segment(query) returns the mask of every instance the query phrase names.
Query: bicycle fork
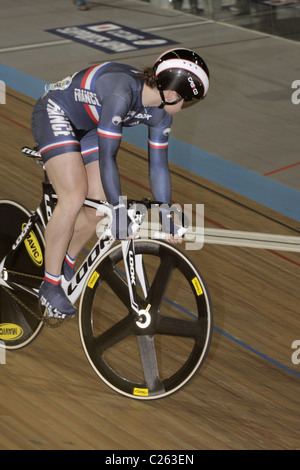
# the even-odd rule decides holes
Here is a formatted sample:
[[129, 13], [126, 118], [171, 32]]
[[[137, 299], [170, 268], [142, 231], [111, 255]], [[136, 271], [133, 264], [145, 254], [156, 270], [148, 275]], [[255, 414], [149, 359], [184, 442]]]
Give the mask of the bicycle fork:
[[145, 309], [140, 309], [139, 306], [137, 292], [137, 282], [139, 281], [142, 287], [145, 299], [147, 295], [147, 285], [142, 263], [142, 255], [135, 255], [134, 239], [122, 241], [122, 249], [127, 279], [130, 298], [131, 308], [134, 313], [136, 318], [135, 322], [138, 327], [144, 329], [148, 327], [151, 322], [151, 316], [149, 311], [151, 306], [149, 303]]
[[155, 394], [164, 393], [164, 387], [159, 375], [153, 332], [151, 323], [153, 319], [151, 315], [151, 305], [148, 303], [145, 309], [140, 309], [137, 292], [137, 276], [142, 288], [146, 300], [148, 289], [146, 275], [143, 266], [142, 255], [136, 255], [134, 245], [134, 239], [122, 241], [122, 249], [129, 291], [131, 308], [132, 312], [135, 317], [135, 323], [138, 328], [136, 334], [145, 381], [145, 389], [140, 389], [139, 393], [148, 393], [150, 391]]

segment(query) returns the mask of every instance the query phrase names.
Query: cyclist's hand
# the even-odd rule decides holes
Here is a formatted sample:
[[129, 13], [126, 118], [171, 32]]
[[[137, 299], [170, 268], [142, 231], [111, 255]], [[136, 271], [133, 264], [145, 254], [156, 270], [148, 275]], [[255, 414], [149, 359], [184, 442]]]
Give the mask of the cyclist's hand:
[[179, 226], [175, 224], [173, 220], [171, 211], [166, 208], [160, 208], [159, 211], [160, 218], [162, 227], [162, 231], [166, 234], [165, 235], [164, 239], [173, 244], [182, 243], [183, 239], [183, 234], [182, 227]]
[[113, 237], [119, 240], [123, 240], [127, 239], [134, 238], [136, 234], [136, 229], [132, 226], [134, 225], [127, 212], [127, 209], [124, 203], [121, 203], [115, 206], [114, 205], [112, 228], [111, 227]]
[[173, 244], [181, 244], [183, 242], [183, 238], [178, 236], [178, 234], [173, 235], [168, 233], [166, 233], [164, 239], [169, 242]]

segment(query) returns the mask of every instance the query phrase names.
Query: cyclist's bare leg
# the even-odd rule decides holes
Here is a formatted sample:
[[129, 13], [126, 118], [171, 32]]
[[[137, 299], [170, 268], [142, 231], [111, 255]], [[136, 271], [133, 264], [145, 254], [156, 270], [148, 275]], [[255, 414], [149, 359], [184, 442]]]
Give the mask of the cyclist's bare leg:
[[75, 223], [83, 203], [88, 191], [88, 184], [86, 171], [82, 159], [81, 153], [77, 152], [71, 152], [66, 154], [62, 154], [50, 159], [45, 166], [49, 178], [55, 190], [58, 197], [58, 201], [51, 218], [47, 225], [45, 233], [45, 270], [55, 276], [61, 275], [61, 267], [71, 238], [73, 234]]
[[[82, 207], [75, 224], [74, 231], [67, 250], [69, 255], [74, 259], [75, 259], [88, 240], [95, 234], [97, 225], [102, 218], [94, 209], [86, 207]], [[88, 185], [87, 197], [97, 200], [106, 200], [100, 176], [99, 161], [95, 161], [85, 165]]]

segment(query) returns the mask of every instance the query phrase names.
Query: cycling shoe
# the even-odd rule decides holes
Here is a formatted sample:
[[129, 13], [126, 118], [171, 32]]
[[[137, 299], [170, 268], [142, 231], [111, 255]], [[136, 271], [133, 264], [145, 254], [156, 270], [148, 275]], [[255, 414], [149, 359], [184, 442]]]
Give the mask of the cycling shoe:
[[45, 280], [44, 280], [40, 288], [38, 295], [40, 299], [42, 305], [47, 308], [47, 312], [50, 317], [59, 318], [72, 318], [76, 313], [76, 309], [66, 296], [66, 295], [61, 286], [61, 284], [55, 285]]

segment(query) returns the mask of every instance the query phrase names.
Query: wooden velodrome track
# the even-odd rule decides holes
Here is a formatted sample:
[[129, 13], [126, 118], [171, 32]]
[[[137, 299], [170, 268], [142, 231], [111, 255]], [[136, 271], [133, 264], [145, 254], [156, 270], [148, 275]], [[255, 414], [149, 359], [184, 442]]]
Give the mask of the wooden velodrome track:
[[[44, 329], [40, 336], [27, 348], [14, 352], [7, 352], [6, 364], [0, 365], [0, 418], [1, 426], [0, 449], [130, 450], [273, 449], [299, 449], [300, 435], [299, 404], [300, 365], [292, 362], [292, 341], [300, 339], [299, 320], [300, 290], [300, 254], [205, 244], [203, 249], [187, 253], [197, 265], [204, 276], [210, 289], [214, 311], [215, 330], [208, 358], [196, 378], [181, 391], [164, 400], [141, 402], [129, 399], [117, 394], [100, 381], [90, 366], [81, 347], [76, 319], [67, 322], [57, 329]], [[299, 224], [171, 164], [174, 200], [181, 203], [205, 203], [206, 226], [295, 236], [299, 234]], [[8, 89], [7, 105], [0, 107], [1, 144], [0, 167], [0, 197], [16, 199], [32, 210], [37, 206], [41, 196], [40, 183], [42, 175], [38, 167], [23, 157], [20, 151], [23, 145], [33, 145], [30, 129], [30, 119], [33, 103], [31, 99]], [[135, 197], [149, 196], [146, 156], [142, 151], [123, 142], [118, 159], [124, 194]]]

